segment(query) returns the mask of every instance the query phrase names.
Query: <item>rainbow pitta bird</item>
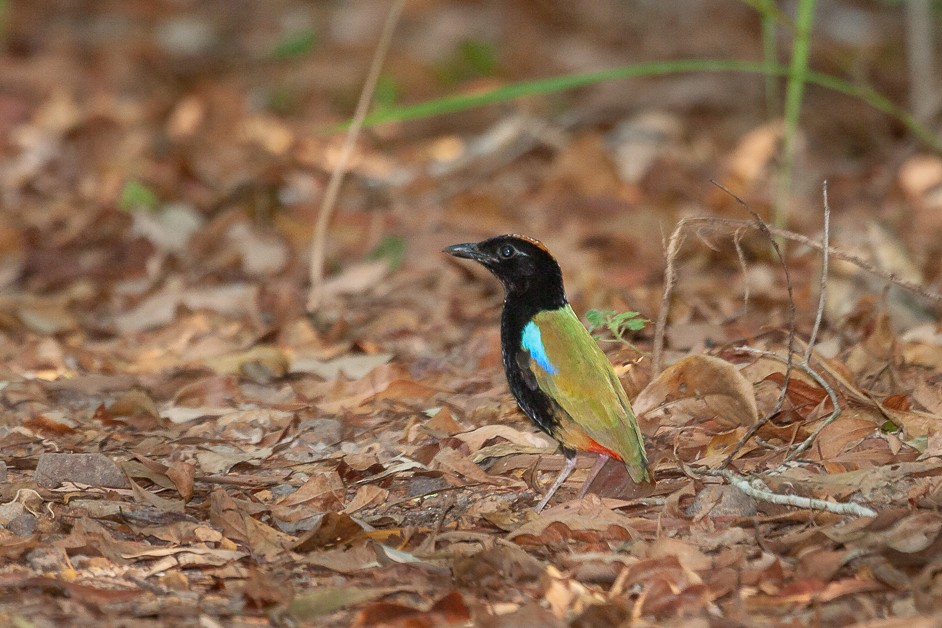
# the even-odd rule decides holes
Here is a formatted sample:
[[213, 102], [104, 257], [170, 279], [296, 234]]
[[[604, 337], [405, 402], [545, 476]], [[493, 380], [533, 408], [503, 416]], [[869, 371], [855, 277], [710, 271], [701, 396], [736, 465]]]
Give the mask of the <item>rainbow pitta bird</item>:
[[500, 280], [506, 290], [501, 322], [501, 337], [503, 361], [508, 384], [521, 409], [541, 429], [558, 441], [566, 459], [566, 464], [535, 509], [540, 512], [574, 469], [578, 450], [600, 454], [578, 496], [583, 496], [609, 457], [624, 463], [632, 480], [638, 483], [650, 481], [642, 434], [626, 394], [606, 357], [573, 312], [565, 296], [561, 270], [556, 260], [542, 243], [529, 237], [511, 234], [498, 236], [481, 242], [458, 244], [446, 248], [443, 252], [480, 263]]

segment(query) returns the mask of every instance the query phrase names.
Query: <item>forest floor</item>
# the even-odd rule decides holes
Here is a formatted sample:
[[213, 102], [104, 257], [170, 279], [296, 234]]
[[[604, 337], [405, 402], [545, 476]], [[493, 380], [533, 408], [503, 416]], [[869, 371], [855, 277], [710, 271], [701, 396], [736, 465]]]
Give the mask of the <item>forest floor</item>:
[[[13, 625], [613, 626], [802, 625], [937, 626], [942, 606], [942, 269], [942, 159], [862, 100], [808, 87], [784, 238], [768, 232], [782, 124], [767, 117], [764, 79], [746, 74], [689, 74], [606, 83], [550, 96], [366, 129], [357, 144], [329, 231], [324, 301], [312, 315], [306, 309], [312, 229], [344, 136], [335, 130], [354, 109], [388, 7], [385, 2], [311, 3], [296, 1], [202, 3], [198, 2], [9, 3], [0, 66], [0, 624]], [[550, 75], [670, 58], [761, 58], [759, 19], [746, 2], [685, 1], [683, 14], [663, 3], [454, 2], [406, 4], [376, 97], [379, 108]], [[556, 253], [574, 310], [635, 311], [652, 322], [667, 314], [662, 352], [652, 323], [623, 337], [613, 317], [594, 330], [636, 405], [656, 482], [640, 488], [612, 462], [583, 500], [575, 496], [592, 461], [588, 455], [542, 514], [532, 509], [564, 459], [517, 408], [504, 380], [499, 344], [500, 285], [482, 269], [443, 256], [442, 247], [511, 231], [540, 238]], [[847, 2], [821, 8], [812, 65], [839, 75], [846, 59], [894, 102], [907, 100], [899, 7]], [[667, 243], [677, 231], [671, 299], [663, 306]], [[822, 281], [825, 179], [828, 183], [828, 272]], [[848, 23], [860, 28], [852, 45], [833, 34]]]

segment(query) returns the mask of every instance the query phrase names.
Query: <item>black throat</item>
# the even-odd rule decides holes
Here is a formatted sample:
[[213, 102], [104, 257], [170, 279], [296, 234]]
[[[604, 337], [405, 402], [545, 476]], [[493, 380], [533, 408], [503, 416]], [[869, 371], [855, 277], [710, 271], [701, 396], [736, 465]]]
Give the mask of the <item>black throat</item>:
[[542, 311], [559, 309], [567, 304], [561, 272], [558, 266], [554, 264], [554, 268], [548, 269], [536, 276], [528, 277], [526, 283], [509, 285], [505, 283], [505, 297], [501, 320], [502, 342], [504, 347], [519, 347], [523, 329], [536, 314]]
[[518, 358], [523, 350], [521, 346], [523, 330], [535, 315], [541, 311], [558, 309], [566, 305], [561, 273], [557, 266], [554, 273], [545, 273], [537, 280], [529, 283], [520, 290], [504, 285], [507, 290], [501, 318], [501, 335], [502, 355], [506, 378], [511, 391], [522, 411], [541, 429], [553, 437], [558, 423], [555, 402], [536, 385], [526, 367], [519, 362]]

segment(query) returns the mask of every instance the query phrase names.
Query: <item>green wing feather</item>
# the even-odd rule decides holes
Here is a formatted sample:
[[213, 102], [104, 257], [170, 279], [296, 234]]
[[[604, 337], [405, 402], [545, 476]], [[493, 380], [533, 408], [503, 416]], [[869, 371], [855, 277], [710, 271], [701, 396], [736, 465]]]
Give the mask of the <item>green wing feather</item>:
[[[540, 312], [531, 320], [539, 329], [545, 353], [556, 370], [555, 374], [547, 371], [532, 357], [529, 361], [529, 368], [541, 390], [554, 399], [567, 416], [561, 416], [561, 435], [580, 428], [595, 442], [621, 456], [633, 480], [639, 482], [648, 481], [647, 461], [641, 432], [627, 396], [608, 360], [567, 303], [563, 308]], [[577, 425], [564, 425], [567, 419]]]

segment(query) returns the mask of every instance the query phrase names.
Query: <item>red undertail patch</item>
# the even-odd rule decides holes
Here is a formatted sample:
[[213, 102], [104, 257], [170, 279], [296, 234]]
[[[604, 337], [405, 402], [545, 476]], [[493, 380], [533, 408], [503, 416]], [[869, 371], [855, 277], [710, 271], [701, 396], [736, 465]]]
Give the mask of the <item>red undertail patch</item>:
[[609, 457], [619, 461], [623, 461], [623, 459], [620, 455], [596, 442], [591, 439], [585, 448], [588, 452], [607, 455]]

